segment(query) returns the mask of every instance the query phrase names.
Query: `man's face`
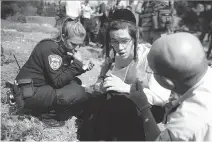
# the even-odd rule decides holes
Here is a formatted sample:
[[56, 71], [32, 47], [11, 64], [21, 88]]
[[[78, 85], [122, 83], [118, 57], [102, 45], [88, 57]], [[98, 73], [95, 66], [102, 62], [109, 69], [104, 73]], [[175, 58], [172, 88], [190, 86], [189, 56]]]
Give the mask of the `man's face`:
[[126, 29], [122, 29], [110, 31], [110, 36], [111, 40], [110, 43], [111, 45], [114, 49], [118, 55], [119, 56], [124, 59], [130, 58], [129, 57], [134, 55], [133, 52], [134, 47], [133, 43], [133, 39], [132, 38], [129, 34], [127, 27]]
[[172, 90], [173, 88], [174, 87], [170, 85], [166, 79], [166, 78], [156, 73], [154, 73], [154, 77], [157, 82], [163, 87], [167, 89]]
[[207, 10], [211, 10], [211, 5], [209, 4], [207, 4], [205, 8]]
[[163, 87], [167, 89], [172, 90], [173, 89], [173, 85], [172, 87], [169, 82], [168, 82], [166, 77], [163, 76], [159, 73], [157, 71], [154, 66], [156, 65], [154, 65], [155, 61], [154, 63], [154, 58], [150, 58], [148, 57], [149, 68], [150, 67], [152, 71], [152, 74], [154, 74], [154, 77], [157, 82]]

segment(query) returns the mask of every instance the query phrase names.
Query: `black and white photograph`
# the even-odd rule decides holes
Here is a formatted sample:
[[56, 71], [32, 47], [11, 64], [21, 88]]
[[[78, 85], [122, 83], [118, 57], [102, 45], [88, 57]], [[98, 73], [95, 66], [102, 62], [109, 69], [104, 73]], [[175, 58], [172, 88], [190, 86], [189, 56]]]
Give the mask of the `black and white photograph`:
[[1, 68], [1, 141], [212, 141], [212, 15], [212, 0], [87, 0], [0, 0], [1, 10]]

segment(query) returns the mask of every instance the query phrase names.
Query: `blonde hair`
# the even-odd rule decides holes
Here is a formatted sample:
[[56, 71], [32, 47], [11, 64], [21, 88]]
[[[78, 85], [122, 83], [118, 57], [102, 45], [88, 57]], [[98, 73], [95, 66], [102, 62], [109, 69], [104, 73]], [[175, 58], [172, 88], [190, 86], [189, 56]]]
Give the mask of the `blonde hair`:
[[84, 38], [86, 35], [86, 31], [82, 24], [78, 21], [67, 21], [65, 22], [61, 25], [60, 30], [54, 39], [58, 42], [63, 41], [63, 39], [68, 38], [70, 38], [75, 37], [75, 36]]
[[82, 37], [82, 38], [86, 36], [86, 31], [82, 24], [78, 21], [68, 21], [65, 26], [64, 28], [64, 32], [63, 34], [69, 38], [76, 37], [74, 36]]

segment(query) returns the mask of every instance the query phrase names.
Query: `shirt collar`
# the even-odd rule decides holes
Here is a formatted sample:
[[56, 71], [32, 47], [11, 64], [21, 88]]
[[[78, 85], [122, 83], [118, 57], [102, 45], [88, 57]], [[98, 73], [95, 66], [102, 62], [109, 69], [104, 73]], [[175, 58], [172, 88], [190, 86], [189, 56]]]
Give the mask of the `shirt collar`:
[[205, 73], [200, 81], [199, 80], [196, 84], [183, 94], [181, 95], [176, 94], [180, 97], [178, 99], [171, 102], [170, 101], [171, 107], [170, 105], [167, 111], [169, 112], [174, 108], [175, 108], [181, 104], [184, 103], [182, 102], [186, 100], [186, 99], [191, 97], [195, 95], [196, 94], [191, 93], [204, 82], [204, 78], [206, 74], [207, 73]]
[[58, 49], [64, 56], [66, 53], [66, 49], [65, 51], [64, 46], [61, 40], [59, 43], [58, 41], [59, 48]]

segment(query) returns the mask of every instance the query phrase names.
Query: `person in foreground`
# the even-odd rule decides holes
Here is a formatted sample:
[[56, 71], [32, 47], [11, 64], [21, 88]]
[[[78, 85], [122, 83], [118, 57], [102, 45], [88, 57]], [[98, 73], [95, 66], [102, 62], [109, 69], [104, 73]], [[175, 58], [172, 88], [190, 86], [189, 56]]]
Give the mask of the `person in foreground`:
[[148, 61], [156, 80], [164, 87], [173, 91], [176, 96], [170, 98], [170, 102], [166, 106], [166, 111], [163, 122], [166, 128], [164, 131], [160, 131], [154, 119], [150, 110], [150, 106], [148, 102], [141, 83], [138, 82], [133, 85], [132, 84], [130, 96], [131, 100], [137, 104], [138, 110], [140, 113], [140, 117], [143, 121], [144, 129], [146, 140], [169, 141], [179, 141], [183, 140], [188, 141], [212, 141], [212, 106], [211, 102], [212, 98], [212, 90], [211, 86], [212, 82], [212, 69], [208, 67], [206, 57], [200, 41], [193, 35], [189, 33], [175, 33], [177, 34], [168, 35], [160, 38], [154, 42], [148, 56]]
[[[136, 20], [133, 14], [130, 10], [124, 9], [119, 9], [114, 11], [109, 28], [108, 35], [108, 39], [109, 47], [107, 47], [107, 55], [109, 51], [109, 60], [106, 60], [103, 66], [99, 77], [99, 81], [100, 89], [102, 96], [106, 96], [106, 100], [103, 104], [103, 109], [100, 113], [103, 121], [98, 125], [103, 127], [97, 132], [102, 132], [102, 130], [106, 130], [102, 134], [100, 138], [102, 140], [115, 140], [144, 140], [141, 123], [137, 114], [136, 107], [134, 103], [129, 99], [124, 96], [124, 94], [129, 94], [131, 84], [135, 83], [137, 76], [144, 82], [145, 86], [145, 91], [147, 94], [149, 102], [153, 105], [159, 105], [158, 101], [159, 102], [165, 102], [168, 95], [169, 97], [171, 91], [164, 88], [157, 83], [152, 74], [149, 74], [145, 72], [148, 68], [147, 56], [151, 45], [146, 43], [142, 43], [139, 41], [138, 30], [136, 27]], [[164, 94], [164, 96], [160, 98], [157, 94]], [[113, 136], [109, 139], [108, 135]]]
[[33, 110], [33, 112], [39, 113], [51, 110], [55, 111], [58, 120], [66, 119], [61, 117], [68, 110], [70, 110], [72, 115], [77, 109], [78, 105], [87, 98], [85, 90], [81, 85], [82, 83], [80, 79], [75, 77], [87, 71], [92, 69], [93, 65], [91, 62], [87, 61], [88, 62], [83, 61], [79, 52], [78, 51], [79, 47], [83, 44], [86, 32], [83, 26], [78, 21], [72, 21], [69, 17], [64, 22], [59, 35], [54, 39], [45, 39], [41, 41], [36, 45], [29, 58], [20, 71], [17, 76], [15, 80], [16, 87], [15, 92], [16, 101], [19, 107], [28, 109]]

